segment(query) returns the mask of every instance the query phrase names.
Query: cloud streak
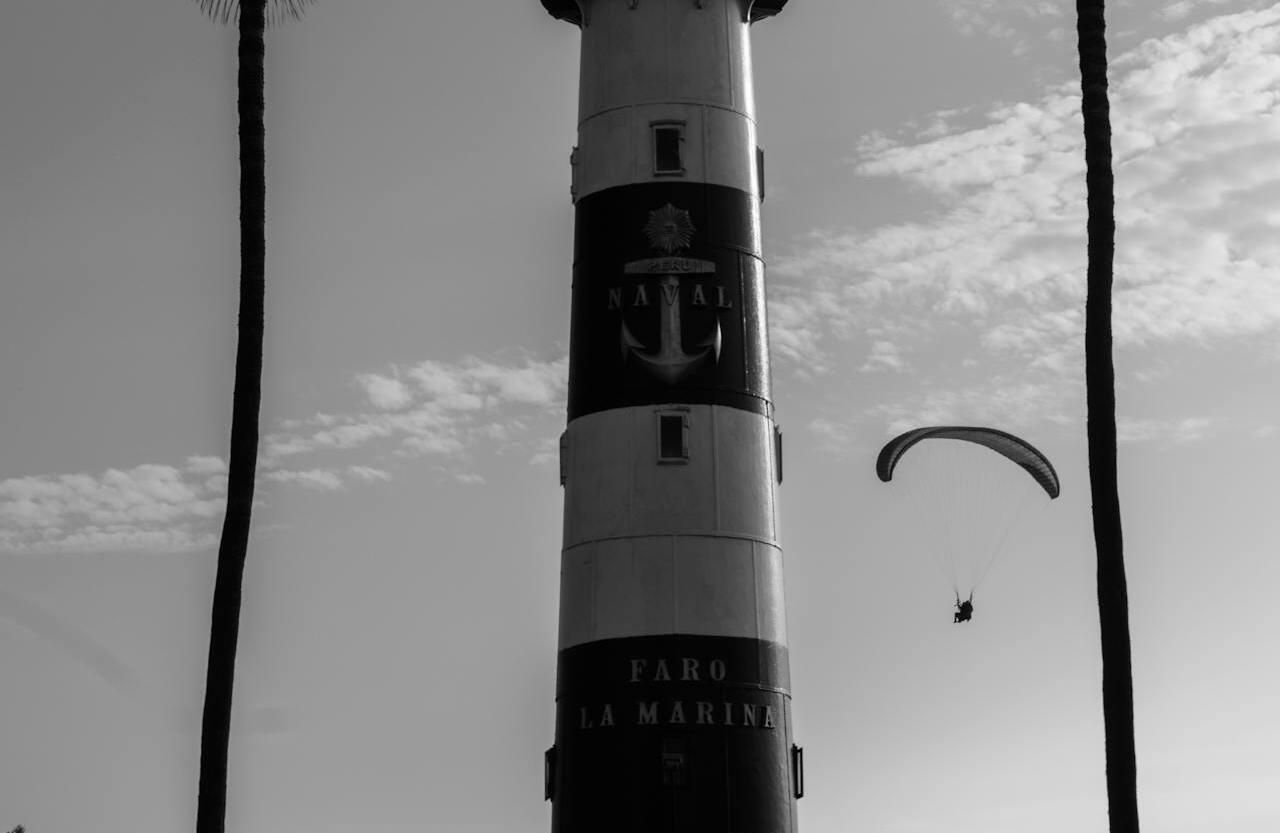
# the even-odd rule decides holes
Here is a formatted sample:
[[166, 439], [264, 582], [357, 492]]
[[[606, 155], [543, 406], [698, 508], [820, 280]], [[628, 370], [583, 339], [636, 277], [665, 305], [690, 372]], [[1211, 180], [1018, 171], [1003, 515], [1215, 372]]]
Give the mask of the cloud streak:
[[[1042, 0], [942, 0], [941, 5], [942, 10], [962, 34], [969, 35], [979, 34], [1012, 42], [1014, 54], [1023, 54], [1030, 50], [1032, 42], [1026, 35], [1026, 22], [1043, 18], [1055, 24], [1061, 23], [1064, 16], [1061, 4]], [[1055, 39], [1062, 38], [1062, 30], [1059, 26], [1052, 29], [1049, 36]]]
[[566, 397], [567, 357], [543, 362], [526, 357], [510, 364], [469, 356], [454, 363], [430, 360], [407, 366], [394, 366], [384, 372], [360, 374], [354, 381], [369, 409], [349, 414], [322, 414], [283, 423], [280, 431], [265, 436], [263, 458], [269, 468], [295, 456], [375, 447], [400, 458], [428, 455], [459, 457], [480, 446], [530, 452], [528, 419], [559, 414]]
[[184, 468], [148, 463], [128, 470], [111, 469], [95, 475], [85, 473], [15, 478], [0, 481], [0, 549], [15, 551], [87, 551], [113, 549], [189, 549], [208, 546], [214, 542], [212, 527], [224, 509], [225, 481], [212, 457], [193, 457]]

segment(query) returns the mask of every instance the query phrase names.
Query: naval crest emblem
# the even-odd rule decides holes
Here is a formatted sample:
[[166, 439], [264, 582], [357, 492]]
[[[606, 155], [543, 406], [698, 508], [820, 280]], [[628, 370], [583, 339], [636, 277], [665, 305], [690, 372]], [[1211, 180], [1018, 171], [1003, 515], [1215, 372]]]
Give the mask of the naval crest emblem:
[[644, 231], [650, 246], [663, 251], [669, 255], [681, 249], [688, 248], [695, 230], [688, 211], [677, 208], [670, 203], [650, 212]]

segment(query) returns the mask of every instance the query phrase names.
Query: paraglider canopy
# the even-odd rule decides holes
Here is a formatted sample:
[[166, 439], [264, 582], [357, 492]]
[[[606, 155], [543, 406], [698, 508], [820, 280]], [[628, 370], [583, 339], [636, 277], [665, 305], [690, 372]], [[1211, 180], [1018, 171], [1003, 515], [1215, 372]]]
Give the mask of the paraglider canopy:
[[894, 469], [901, 458], [911, 447], [924, 440], [933, 438], [962, 440], [986, 447], [1004, 456], [1027, 471], [1052, 499], [1060, 495], [1060, 484], [1055, 469], [1047, 458], [1027, 441], [1006, 432], [990, 428], [958, 426], [933, 426], [910, 430], [894, 438], [883, 447], [877, 459], [876, 470], [881, 481], [888, 482], [892, 479]]

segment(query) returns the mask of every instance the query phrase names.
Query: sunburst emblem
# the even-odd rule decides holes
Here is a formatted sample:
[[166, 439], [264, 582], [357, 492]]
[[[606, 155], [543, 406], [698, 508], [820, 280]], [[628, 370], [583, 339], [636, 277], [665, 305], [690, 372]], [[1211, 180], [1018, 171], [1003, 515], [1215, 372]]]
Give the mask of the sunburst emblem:
[[644, 230], [650, 245], [669, 254], [689, 246], [694, 228], [687, 210], [678, 209], [669, 203], [662, 207], [649, 212], [649, 218]]

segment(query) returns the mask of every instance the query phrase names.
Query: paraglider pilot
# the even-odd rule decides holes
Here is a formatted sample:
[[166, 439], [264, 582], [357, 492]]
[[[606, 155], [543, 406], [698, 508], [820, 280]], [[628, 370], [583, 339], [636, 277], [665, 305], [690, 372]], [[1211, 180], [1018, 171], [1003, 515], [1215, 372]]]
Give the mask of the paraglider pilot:
[[954, 615], [953, 623], [959, 623], [971, 620], [973, 611], [972, 593], [968, 599], [961, 601], [957, 593], [956, 600], [956, 612]]

